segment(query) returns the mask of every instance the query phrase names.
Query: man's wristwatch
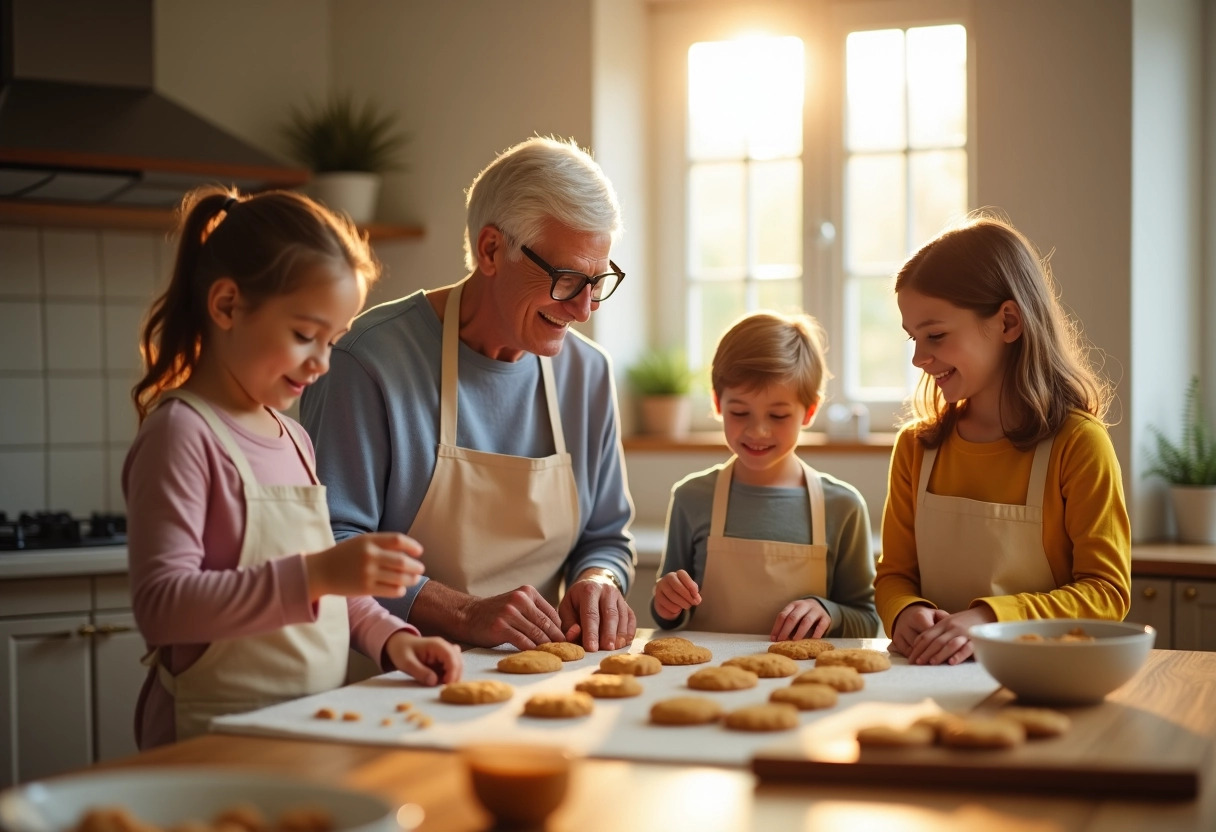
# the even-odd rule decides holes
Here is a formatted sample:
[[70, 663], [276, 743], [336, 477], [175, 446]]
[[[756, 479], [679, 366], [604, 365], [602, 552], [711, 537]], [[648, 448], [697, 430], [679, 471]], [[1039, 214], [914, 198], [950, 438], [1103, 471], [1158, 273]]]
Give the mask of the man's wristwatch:
[[579, 579], [582, 580], [589, 580], [600, 583], [611, 584], [623, 595], [624, 591], [620, 580], [615, 573], [609, 570], [604, 570], [603, 572], [595, 573]]

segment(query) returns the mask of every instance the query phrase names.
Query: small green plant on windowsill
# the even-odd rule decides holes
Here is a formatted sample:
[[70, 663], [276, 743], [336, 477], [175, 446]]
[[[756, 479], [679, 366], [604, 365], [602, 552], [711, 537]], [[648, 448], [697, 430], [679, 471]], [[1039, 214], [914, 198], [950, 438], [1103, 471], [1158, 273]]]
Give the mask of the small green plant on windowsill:
[[1216, 544], [1216, 433], [1206, 419], [1200, 402], [1199, 379], [1193, 375], [1186, 392], [1181, 439], [1177, 442], [1172, 441], [1157, 428], [1149, 426], [1156, 443], [1145, 475], [1162, 477], [1170, 486], [1170, 498], [1179, 541], [1187, 543]]
[[638, 396], [642, 429], [644, 433], [681, 437], [688, 435], [690, 425], [691, 407], [689, 396], [694, 377], [688, 366], [684, 353], [676, 349], [655, 349], [647, 352], [625, 371], [631, 387]]

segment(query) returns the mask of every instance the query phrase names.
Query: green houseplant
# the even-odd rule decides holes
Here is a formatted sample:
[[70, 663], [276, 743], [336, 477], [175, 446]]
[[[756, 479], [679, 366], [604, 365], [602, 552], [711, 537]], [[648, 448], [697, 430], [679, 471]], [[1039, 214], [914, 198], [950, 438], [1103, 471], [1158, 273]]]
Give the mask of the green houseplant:
[[1149, 426], [1155, 440], [1146, 476], [1158, 476], [1168, 482], [1179, 539], [1184, 542], [1216, 543], [1216, 432], [1205, 418], [1200, 399], [1199, 378], [1193, 375], [1185, 393], [1181, 438], [1176, 443], [1155, 426]]
[[350, 94], [335, 94], [323, 103], [311, 103], [305, 108], [293, 108], [283, 130], [290, 154], [313, 171], [314, 176], [309, 188], [311, 195], [332, 208], [347, 213], [356, 223], [367, 223], [373, 218], [383, 173], [405, 167], [400, 160], [401, 149], [411, 140], [411, 135], [397, 128], [397, 116], [384, 110], [371, 100], [358, 105]]
[[642, 432], [677, 437], [686, 436], [689, 430], [691, 407], [689, 395], [693, 381], [693, 374], [689, 368], [683, 352], [676, 349], [655, 349], [644, 353], [641, 358], [627, 369], [626, 374], [632, 389], [639, 399]]

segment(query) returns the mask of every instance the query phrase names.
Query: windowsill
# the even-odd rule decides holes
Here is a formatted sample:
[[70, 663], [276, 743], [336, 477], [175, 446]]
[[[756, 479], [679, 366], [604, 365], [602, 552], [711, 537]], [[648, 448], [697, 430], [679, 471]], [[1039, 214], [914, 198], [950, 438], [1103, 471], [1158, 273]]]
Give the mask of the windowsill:
[[[654, 452], [712, 452], [725, 450], [725, 441], [721, 431], [693, 431], [686, 436], [680, 437], [640, 434], [624, 437], [622, 443], [625, 451]], [[869, 453], [889, 455], [894, 445], [896, 433], [875, 432], [862, 439], [829, 439], [825, 433], [817, 431], [809, 431], [802, 434], [799, 441], [799, 448], [813, 448], [816, 452], [837, 453]]]

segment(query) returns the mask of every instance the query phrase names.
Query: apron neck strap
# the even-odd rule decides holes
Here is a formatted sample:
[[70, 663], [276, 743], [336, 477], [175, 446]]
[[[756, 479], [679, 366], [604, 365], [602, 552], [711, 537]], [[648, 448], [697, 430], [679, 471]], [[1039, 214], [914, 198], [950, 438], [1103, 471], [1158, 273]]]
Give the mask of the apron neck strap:
[[[1043, 507], [1047, 468], [1055, 437], [1051, 436], [1039, 442], [1036, 447], [1025, 501], [1026, 506], [1039, 508]], [[918, 502], [927, 493], [928, 481], [937, 453], [938, 447], [924, 450], [918, 485]]]
[[[822, 484], [817, 471], [800, 458], [795, 455], [804, 472], [811, 522], [811, 545], [826, 545], [825, 514], [825, 505]], [[724, 536], [730, 488], [733, 477], [733, 468], [738, 456], [734, 455], [723, 465], [715, 484], [712, 507], [710, 535], [717, 537]]]
[[189, 391], [175, 389], [164, 392], [161, 397], [161, 403], [171, 398], [179, 399], [192, 408], [200, 415], [212, 430], [237, 469], [243, 482], [247, 485], [255, 485], [257, 482], [247, 458], [236, 442], [227, 426], [218, 416], [212, 406], [199, 396]]

